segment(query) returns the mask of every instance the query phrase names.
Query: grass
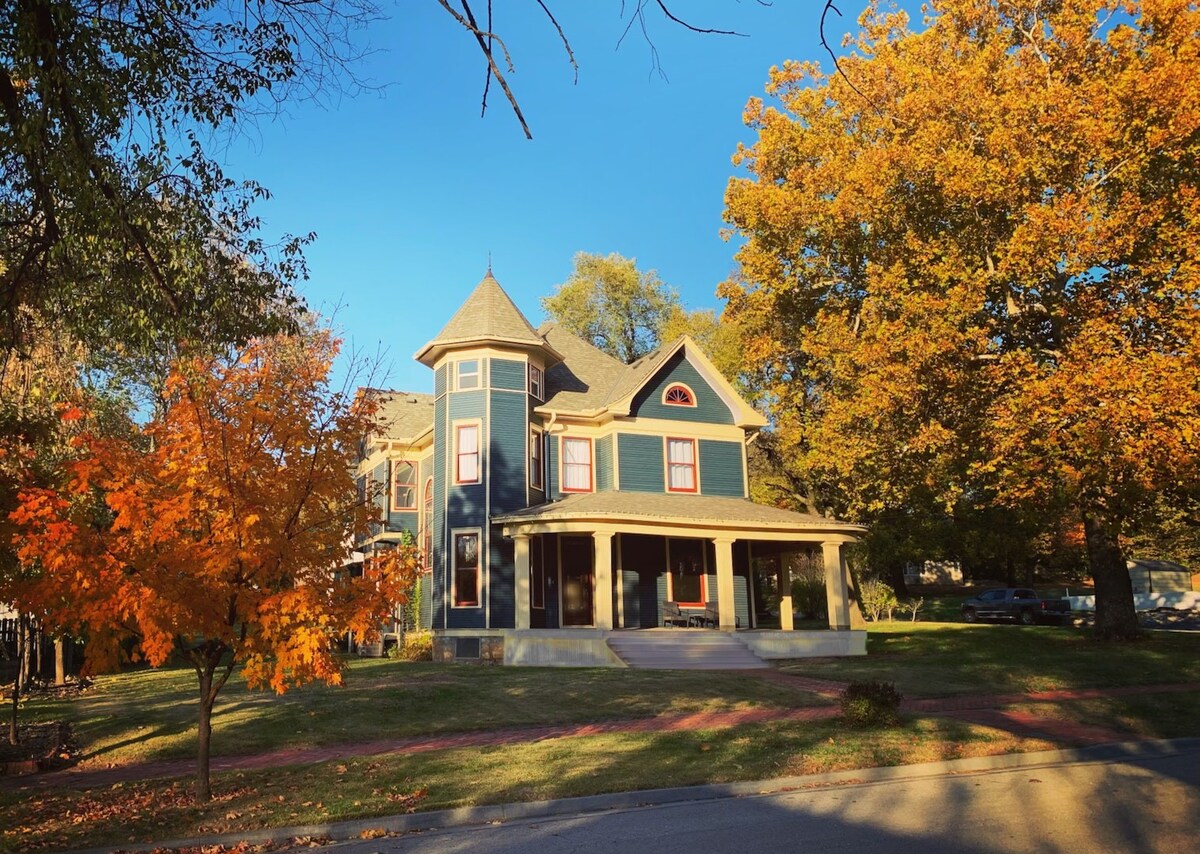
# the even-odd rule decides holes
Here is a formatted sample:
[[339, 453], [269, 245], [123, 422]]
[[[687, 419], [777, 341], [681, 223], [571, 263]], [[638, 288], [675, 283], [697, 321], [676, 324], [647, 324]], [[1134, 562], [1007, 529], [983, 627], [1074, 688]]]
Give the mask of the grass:
[[872, 624], [868, 637], [868, 656], [856, 658], [798, 660], [784, 665], [785, 670], [802, 675], [845, 681], [870, 679], [894, 682], [905, 697], [935, 697], [977, 693], [996, 694], [1073, 688], [1190, 683], [1200, 682], [1200, 634], [1149, 633], [1144, 641], [1128, 644], [1110, 644], [1096, 641], [1089, 630], [1066, 627], [1034, 627], [895, 622]]
[[185, 782], [152, 781], [81, 792], [61, 790], [39, 792], [37, 799], [10, 792], [0, 793], [0, 810], [7, 818], [0, 836], [0, 851], [18, 851], [135, 842], [323, 822], [466, 805], [535, 800], [651, 788], [753, 779], [1050, 748], [1049, 744], [951, 720], [916, 719], [886, 730], [846, 730], [838, 722], [786, 723], [680, 733], [622, 734], [560, 739], [482, 749], [461, 749], [411, 756], [390, 755], [308, 766], [215, 775], [215, 801], [202, 809], [191, 805]]
[[[213, 755], [245, 755], [283, 748], [367, 742], [439, 733], [649, 717], [662, 714], [819, 704], [816, 696], [765, 682], [756, 676], [733, 673], [661, 672], [612, 669], [566, 669], [451, 666], [358, 658], [349, 660], [343, 687], [309, 685], [281, 696], [250, 689], [235, 675], [220, 695], [214, 716]], [[195, 752], [196, 680], [191, 669], [140, 670], [97, 679], [95, 686], [80, 698], [31, 701], [21, 712], [21, 722], [57, 719], [69, 720], [80, 746], [83, 767], [191, 757]]]
[[[851, 730], [838, 720], [780, 723], [681, 733], [614, 733], [502, 746], [383, 756], [214, 776], [217, 800], [202, 809], [190, 804], [189, 780], [143, 782], [87, 791], [0, 792], [0, 851], [89, 846], [367, 817], [399, 812], [799, 774], [1049, 748], [1050, 744], [951, 719], [910, 717], [890, 729]], [[413, 735], [646, 717], [661, 714], [810, 705], [827, 701], [750, 674], [710, 672], [469, 667], [353, 659], [343, 687], [308, 686], [280, 697], [251, 691], [235, 677], [222, 695], [214, 736], [214, 751], [229, 756], [285, 748], [369, 742]], [[784, 666], [792, 672], [842, 681], [873, 679], [893, 682], [908, 697], [1029, 692], [1061, 688], [1200, 683], [1200, 634], [1153, 633], [1140, 643], [1113, 645], [1096, 642], [1085, 629], [897, 622], [871, 626], [866, 658], [797, 660]], [[72, 700], [34, 700], [21, 712], [25, 721], [65, 718], [71, 722], [82, 745], [85, 767], [191, 756], [194, 749], [194, 675], [188, 670], [135, 671], [98, 680], [92, 692]], [[1200, 691], [1088, 701], [1020, 705], [1013, 707], [1153, 738], [1200, 734]]]

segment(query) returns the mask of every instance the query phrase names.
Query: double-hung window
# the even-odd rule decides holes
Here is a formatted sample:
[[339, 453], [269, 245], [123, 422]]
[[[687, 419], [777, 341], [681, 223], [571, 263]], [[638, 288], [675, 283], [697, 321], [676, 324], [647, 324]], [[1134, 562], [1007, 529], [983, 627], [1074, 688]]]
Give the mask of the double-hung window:
[[456, 363], [456, 386], [457, 390], [465, 390], [480, 388], [480, 364], [479, 360], [473, 359], [460, 361]]
[[434, 500], [433, 491], [433, 478], [428, 478], [425, 483], [423, 501], [423, 527], [422, 550], [423, 565], [426, 571], [430, 571], [432, 567], [433, 521]]
[[540, 401], [544, 399], [543, 395], [544, 381], [543, 370], [531, 364], [528, 366], [529, 382], [529, 394]]
[[480, 426], [476, 424], [458, 424], [455, 429], [455, 482], [461, 484], [478, 483], [481, 479], [480, 452]]
[[453, 536], [454, 545], [453, 556], [453, 590], [455, 607], [478, 607], [480, 600], [480, 580], [479, 533], [475, 531], [466, 533], [455, 532]]
[[531, 430], [529, 441], [529, 480], [531, 488], [544, 489], [544, 474], [542, 444], [542, 434], [536, 430]]
[[697, 492], [696, 440], [690, 439], [667, 438], [667, 465], [668, 491], [675, 492]]
[[592, 444], [590, 439], [565, 437], [562, 440], [562, 491], [567, 492], [592, 492]]
[[416, 496], [417, 474], [416, 465], [408, 461], [394, 461], [392, 472], [392, 502], [391, 509], [395, 511], [416, 509]]

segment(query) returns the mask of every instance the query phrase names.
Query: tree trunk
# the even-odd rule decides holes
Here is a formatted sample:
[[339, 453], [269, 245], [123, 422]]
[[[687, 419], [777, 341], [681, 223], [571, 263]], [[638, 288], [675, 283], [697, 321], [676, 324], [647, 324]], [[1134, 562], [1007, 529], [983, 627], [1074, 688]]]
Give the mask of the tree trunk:
[[1101, 512], [1090, 510], [1082, 513], [1089, 563], [1095, 586], [1095, 626], [1097, 637], [1107, 640], [1131, 640], [1142, 636], [1133, 602], [1132, 584], [1112, 521]]
[[896, 562], [892, 562], [887, 568], [888, 576], [888, 580], [898, 598], [907, 598], [909, 595], [904, 573], [904, 564]]
[[1006, 556], [1005, 560], [1006, 582], [1006, 586], [1012, 588], [1016, 587], [1016, 573], [1015, 564], [1011, 556]]
[[195, 796], [197, 803], [205, 803], [211, 799], [210, 770], [211, 716], [215, 698], [212, 691], [214, 667], [206, 664], [198, 673], [200, 693], [198, 731], [197, 774]]
[[62, 686], [66, 684], [65, 640], [62, 636], [57, 636], [54, 641], [55, 659], [55, 686]]
[[21, 650], [20, 661], [21, 665], [20, 676], [21, 689], [26, 692], [30, 690], [33, 678], [34, 648], [34, 634], [31, 619], [26, 615], [20, 615]]
[[24, 615], [18, 615], [16, 623], [16, 653], [17, 671], [14, 676], [14, 682], [12, 688], [11, 714], [9, 724], [9, 743], [16, 746], [19, 742], [18, 721], [19, 698], [21, 694], [25, 656], [25, 648]]

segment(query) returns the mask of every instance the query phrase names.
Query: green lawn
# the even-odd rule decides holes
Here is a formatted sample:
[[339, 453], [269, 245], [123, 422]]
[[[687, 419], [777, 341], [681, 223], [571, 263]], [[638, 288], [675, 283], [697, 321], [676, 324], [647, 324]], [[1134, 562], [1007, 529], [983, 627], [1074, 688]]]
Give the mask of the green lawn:
[[[813, 695], [769, 683], [756, 676], [733, 673], [659, 672], [606, 668], [568, 669], [449, 666], [378, 659], [349, 659], [343, 687], [311, 685], [281, 695], [250, 690], [235, 675], [219, 697], [214, 718], [213, 755], [241, 755], [282, 748], [374, 741], [426, 734], [647, 717], [661, 714], [760, 707], [790, 707], [823, 702]], [[90, 692], [70, 700], [32, 700], [22, 711], [22, 721], [61, 719], [70, 721], [80, 746], [83, 765], [192, 757], [195, 749], [196, 679], [191, 669], [144, 670], [98, 678]]]
[[[187, 781], [151, 781], [86, 791], [0, 792], [0, 851], [77, 847], [380, 815], [404, 811], [778, 776], [1046, 748], [1049, 744], [950, 719], [910, 716], [891, 729], [851, 730], [837, 720], [770, 724], [681, 733], [613, 734], [544, 740], [536, 743], [382, 756], [264, 771], [214, 775], [215, 802], [201, 809], [190, 805]], [[242, 754], [289, 747], [368, 742], [420, 734], [645, 717], [658, 714], [760, 707], [777, 708], [828, 702], [752, 674], [453, 666], [353, 659], [342, 688], [311, 686], [280, 696], [250, 691], [235, 677], [219, 703], [214, 740], [215, 754]], [[784, 665], [791, 672], [837, 680], [878, 679], [894, 682], [909, 697], [1022, 692], [1075, 687], [1200, 683], [1200, 635], [1152, 633], [1142, 642], [1119, 645], [1099, 643], [1084, 629], [896, 622], [871, 626], [866, 658], [797, 661]], [[191, 756], [194, 749], [194, 677], [189, 670], [138, 671], [100, 679], [89, 693], [72, 700], [32, 701], [22, 710], [23, 720], [63, 718], [71, 721], [89, 766]], [[1016, 707], [1141, 735], [1166, 737], [1200, 734], [1200, 691]]]
[[632, 790], [773, 777], [1049, 748], [1053, 745], [951, 720], [917, 719], [887, 730], [847, 731], [837, 721], [756, 725], [724, 730], [650, 734], [610, 734], [486, 748], [455, 749], [411, 756], [388, 755], [299, 767], [214, 775], [214, 802], [201, 809], [190, 804], [187, 781], [152, 781], [81, 792], [53, 790], [35, 794], [0, 792], [0, 812], [7, 818], [0, 831], [0, 850], [17, 852], [47, 848], [84, 847], [316, 823], [457, 806], [525, 801]]
[[1200, 683], [1200, 634], [1148, 632], [1144, 641], [1128, 644], [1110, 644], [1094, 640], [1089, 630], [1055, 626], [1035, 627], [902, 622], [870, 624], [867, 657], [799, 660], [784, 665], [787, 672], [845, 681], [869, 679], [892, 681], [906, 697], [933, 697], [975, 693], [1009, 693], [1071, 688], [1188, 683]]

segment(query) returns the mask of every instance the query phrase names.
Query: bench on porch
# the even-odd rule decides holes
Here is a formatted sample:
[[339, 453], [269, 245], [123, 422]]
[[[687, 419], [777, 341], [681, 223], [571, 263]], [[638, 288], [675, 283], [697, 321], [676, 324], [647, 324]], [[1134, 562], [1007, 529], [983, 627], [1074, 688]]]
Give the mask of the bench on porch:
[[663, 599], [660, 603], [660, 617], [659, 624], [664, 627], [670, 626], [683, 627], [691, 627], [697, 618], [693, 615], [684, 613], [676, 602]]

